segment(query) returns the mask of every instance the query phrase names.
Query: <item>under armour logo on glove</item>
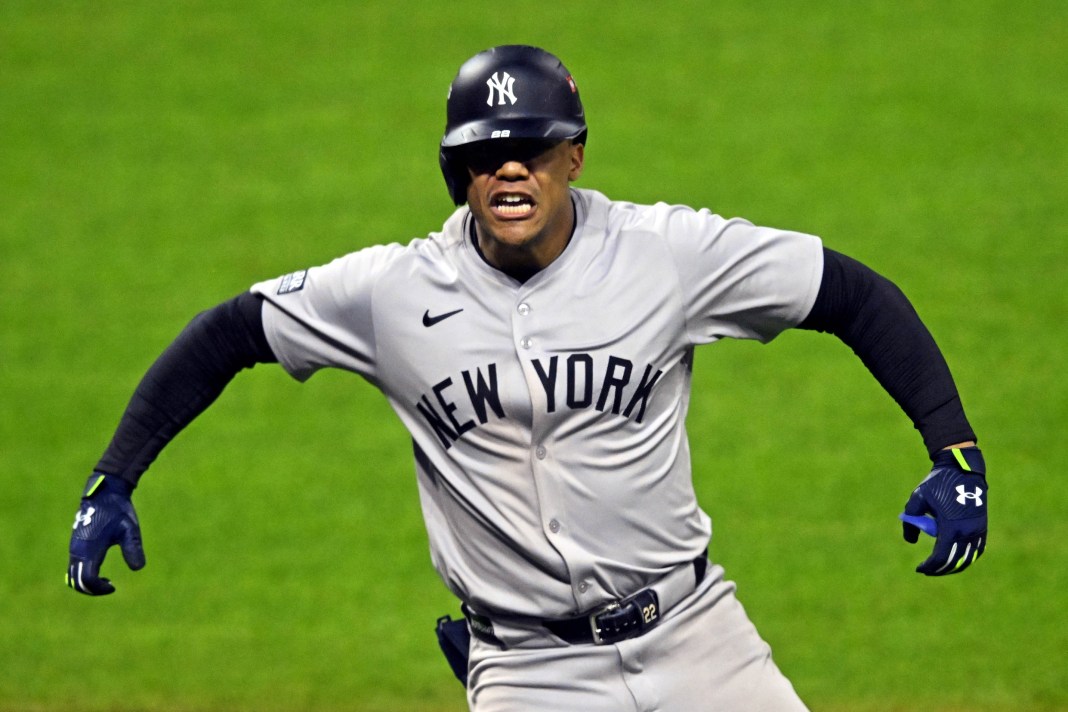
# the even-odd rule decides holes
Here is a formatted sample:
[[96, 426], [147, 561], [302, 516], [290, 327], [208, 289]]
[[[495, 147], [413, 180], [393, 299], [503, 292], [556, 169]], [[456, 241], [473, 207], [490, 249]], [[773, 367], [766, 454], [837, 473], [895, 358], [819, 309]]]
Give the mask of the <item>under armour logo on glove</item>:
[[77, 529], [79, 525], [83, 526], [87, 526], [91, 525], [93, 515], [96, 511], [94, 507], [89, 506], [84, 512], [80, 511], [76, 513], [75, 521], [71, 529]]
[[900, 518], [903, 523], [903, 536], [909, 543], [916, 543], [921, 530], [936, 538], [933, 553], [915, 570], [930, 576], [953, 574], [964, 570], [983, 554], [986, 546], [988, 486], [985, 479], [985, 463], [979, 448], [969, 447], [943, 451], [936, 455], [932, 470], [911, 495]]
[[966, 504], [970, 500], [974, 500], [974, 504], [978, 507], [982, 507], [983, 503], [981, 497], [983, 490], [977, 486], [975, 492], [968, 492], [966, 486], [962, 484], [957, 486], [956, 490], [958, 493], [957, 502], [961, 504]]

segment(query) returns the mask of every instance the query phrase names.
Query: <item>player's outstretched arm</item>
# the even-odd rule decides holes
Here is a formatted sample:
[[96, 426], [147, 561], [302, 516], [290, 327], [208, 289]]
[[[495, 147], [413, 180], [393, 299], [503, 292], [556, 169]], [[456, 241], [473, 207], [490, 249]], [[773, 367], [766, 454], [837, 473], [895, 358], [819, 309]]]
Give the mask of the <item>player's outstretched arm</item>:
[[237, 373], [256, 364], [277, 361], [262, 330], [262, 298], [247, 292], [198, 315], [151, 366], [136, 389], [105, 452], [84, 489], [71, 536], [66, 584], [82, 594], [101, 595], [115, 591], [110, 582], [99, 574], [108, 548], [118, 544], [130, 569], [139, 570], [145, 563], [138, 520], [130, 498], [142, 474], [171, 440], [214, 401]]
[[916, 569], [927, 576], [961, 572], [985, 550], [987, 514], [985, 468], [946, 361], [933, 338], [905, 296], [893, 283], [853, 259], [825, 248], [823, 276], [819, 292], [811, 312], [799, 327], [835, 334], [857, 354], [887, 392], [894, 398], [919, 430], [934, 464], [927, 478], [915, 489], [901, 517], [906, 540], [915, 543], [921, 529], [936, 538], [933, 554]]

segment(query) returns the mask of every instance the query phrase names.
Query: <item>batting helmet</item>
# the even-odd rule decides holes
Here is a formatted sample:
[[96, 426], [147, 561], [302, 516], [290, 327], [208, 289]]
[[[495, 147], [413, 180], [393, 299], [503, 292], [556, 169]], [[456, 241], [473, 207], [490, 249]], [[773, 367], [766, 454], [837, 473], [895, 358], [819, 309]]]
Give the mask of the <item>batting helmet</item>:
[[457, 206], [466, 202], [466, 191], [470, 179], [462, 155], [462, 148], [474, 143], [499, 139], [538, 139], [586, 141], [587, 127], [576, 84], [568, 71], [557, 57], [537, 47], [507, 44], [486, 50], [464, 62], [450, 86], [445, 133], [440, 144], [439, 162], [451, 197]]

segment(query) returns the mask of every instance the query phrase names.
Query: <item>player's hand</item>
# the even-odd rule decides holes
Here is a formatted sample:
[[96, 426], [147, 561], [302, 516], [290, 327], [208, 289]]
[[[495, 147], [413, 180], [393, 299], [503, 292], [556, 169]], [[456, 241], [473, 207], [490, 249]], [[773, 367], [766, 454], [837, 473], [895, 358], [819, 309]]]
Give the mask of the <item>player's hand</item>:
[[100, 577], [100, 569], [109, 547], [119, 545], [127, 565], [133, 570], [140, 570], [145, 564], [139, 523], [130, 498], [134, 487], [120, 477], [94, 473], [87, 482], [74, 523], [69, 548], [70, 555], [66, 581], [68, 586], [81, 593], [89, 595], [104, 595], [112, 593], [115, 589], [108, 579]]
[[936, 538], [933, 553], [915, 570], [930, 576], [953, 574], [964, 570], [983, 554], [986, 544], [987, 528], [988, 488], [985, 477], [985, 463], [977, 446], [941, 451], [935, 458], [932, 470], [913, 492], [899, 518], [903, 521], [903, 534], [906, 541], [916, 544], [921, 530]]

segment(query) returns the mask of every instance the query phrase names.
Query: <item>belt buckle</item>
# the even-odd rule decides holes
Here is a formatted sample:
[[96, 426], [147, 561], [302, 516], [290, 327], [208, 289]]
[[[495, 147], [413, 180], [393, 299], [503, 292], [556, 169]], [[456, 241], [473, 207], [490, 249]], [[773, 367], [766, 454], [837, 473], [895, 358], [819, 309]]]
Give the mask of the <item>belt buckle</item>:
[[[607, 604], [589, 615], [589, 620], [594, 643], [600, 645], [613, 643], [642, 635], [660, 622], [659, 596], [653, 588], [647, 588], [627, 598]], [[601, 635], [604, 630], [599, 624], [598, 618], [607, 614], [628, 610], [631, 618], [623, 621], [608, 635]]]
[[590, 613], [588, 617], [591, 629], [594, 644], [599, 645], [603, 645], [614, 641], [602, 639], [601, 630], [597, 618], [601, 615], [619, 610], [621, 607], [620, 602], [614, 601], [603, 606]]

